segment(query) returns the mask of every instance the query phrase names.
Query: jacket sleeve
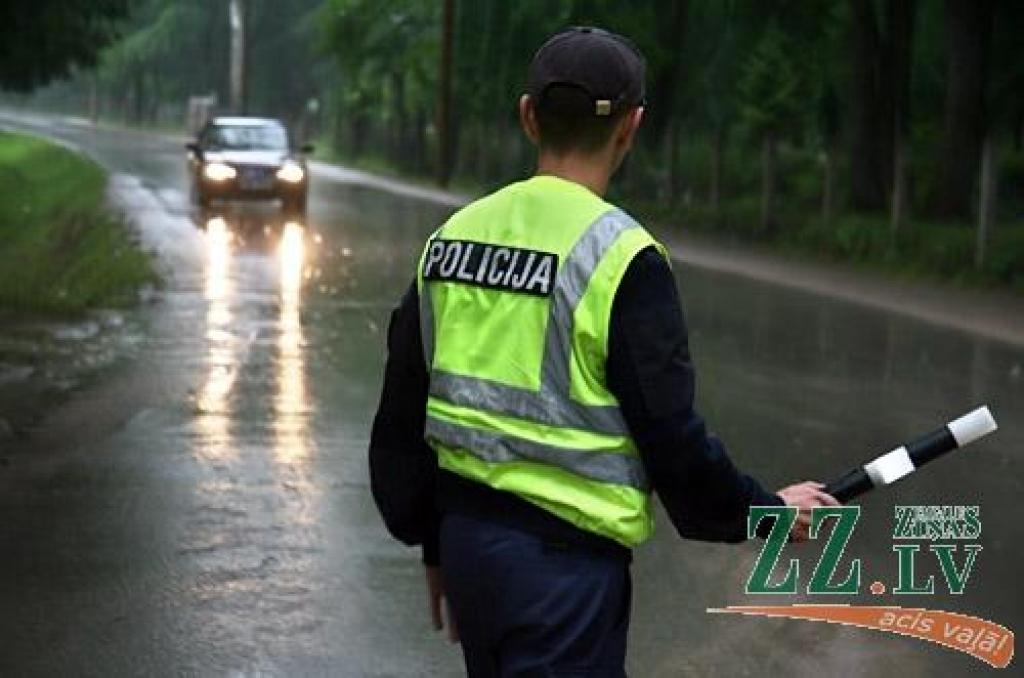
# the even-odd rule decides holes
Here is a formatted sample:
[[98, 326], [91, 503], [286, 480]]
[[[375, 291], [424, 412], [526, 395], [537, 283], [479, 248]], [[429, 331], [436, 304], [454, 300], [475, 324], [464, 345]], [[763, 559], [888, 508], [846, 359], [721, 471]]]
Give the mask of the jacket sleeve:
[[388, 349], [382, 394], [372, 429], [369, 450], [369, 464], [372, 495], [389, 531], [397, 539], [409, 545], [423, 545], [423, 562], [435, 566], [438, 561], [437, 545], [439, 521], [435, 500], [436, 460], [434, 452], [424, 441], [424, 431], [428, 382], [420, 334], [417, 288], [413, 282], [392, 314], [389, 325], [387, 343]]
[[[653, 486], [681, 537], [711, 541], [738, 542], [745, 540], [748, 508], [753, 505], [779, 505], [783, 500], [765, 490], [756, 479], [737, 470], [721, 441], [708, 433], [704, 420], [694, 409], [695, 373], [689, 351], [686, 325], [671, 269], [657, 250], [649, 248], [636, 255], [616, 293], [611, 319], [607, 376], [610, 389], [615, 394]], [[758, 533], [763, 535], [771, 526], [763, 520]]]

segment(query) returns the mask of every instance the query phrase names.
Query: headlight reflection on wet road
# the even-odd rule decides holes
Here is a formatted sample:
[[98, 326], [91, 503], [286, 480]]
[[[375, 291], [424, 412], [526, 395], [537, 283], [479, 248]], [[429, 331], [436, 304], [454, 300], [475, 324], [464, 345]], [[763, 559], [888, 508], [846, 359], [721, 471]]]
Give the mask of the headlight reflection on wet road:
[[205, 275], [205, 296], [208, 303], [206, 318], [206, 339], [208, 348], [205, 359], [206, 379], [197, 396], [196, 406], [201, 414], [198, 423], [203, 439], [200, 453], [212, 458], [222, 458], [231, 453], [229, 397], [237, 370], [235, 337], [229, 329], [232, 321], [231, 300], [233, 293], [230, 276], [232, 257], [232, 234], [224, 219], [217, 217], [208, 221], [205, 236], [206, 260]]
[[275, 400], [275, 457], [282, 462], [304, 461], [310, 452], [307, 420], [309, 405], [307, 400], [304, 351], [305, 347], [300, 315], [303, 275], [306, 258], [305, 235], [303, 227], [296, 223], [290, 222], [285, 225], [278, 248], [278, 257], [280, 269], [280, 311], [277, 364], [278, 389]]

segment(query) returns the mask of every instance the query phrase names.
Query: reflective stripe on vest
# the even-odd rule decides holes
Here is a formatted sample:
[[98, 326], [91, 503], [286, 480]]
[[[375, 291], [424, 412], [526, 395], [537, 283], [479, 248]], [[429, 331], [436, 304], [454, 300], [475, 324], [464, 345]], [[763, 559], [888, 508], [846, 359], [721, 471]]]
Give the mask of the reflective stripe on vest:
[[[541, 383], [538, 391], [470, 376], [453, 374], [433, 368], [434, 346], [434, 316], [431, 295], [425, 285], [420, 295], [420, 322], [425, 361], [430, 371], [430, 395], [453, 404], [563, 428], [584, 430], [607, 435], [629, 437], [629, 431], [617, 405], [588, 405], [574, 401], [570, 394], [571, 380], [570, 371], [574, 313], [602, 258], [623, 232], [640, 226], [621, 210], [613, 209], [596, 219], [576, 241], [558, 272], [552, 292], [541, 366]], [[427, 435], [461, 448], [485, 461], [500, 462], [519, 460], [544, 462], [593, 480], [623, 485], [646, 491], [649, 486], [641, 461], [634, 455], [598, 452], [545, 445], [513, 436], [493, 434], [431, 417], [428, 412]]]
[[579, 450], [542, 444], [509, 435], [503, 435], [462, 426], [433, 417], [427, 417], [425, 432], [428, 437], [435, 437], [459, 448], [485, 462], [496, 463], [515, 461], [528, 461], [541, 462], [562, 468], [586, 479], [626, 486], [646, 492], [649, 488], [642, 463], [638, 457], [619, 453], [607, 453]]

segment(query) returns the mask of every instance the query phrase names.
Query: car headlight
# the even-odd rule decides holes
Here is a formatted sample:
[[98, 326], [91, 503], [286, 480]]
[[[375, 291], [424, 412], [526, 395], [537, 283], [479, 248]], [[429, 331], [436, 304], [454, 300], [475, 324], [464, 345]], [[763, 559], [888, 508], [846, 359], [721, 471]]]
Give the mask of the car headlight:
[[285, 164], [277, 171], [276, 176], [281, 180], [290, 183], [297, 183], [302, 181], [305, 176], [305, 172], [301, 166], [296, 163], [290, 162]]
[[212, 162], [204, 166], [203, 172], [204, 176], [212, 181], [224, 181], [235, 178], [238, 175], [236, 169], [224, 163], [218, 162]]

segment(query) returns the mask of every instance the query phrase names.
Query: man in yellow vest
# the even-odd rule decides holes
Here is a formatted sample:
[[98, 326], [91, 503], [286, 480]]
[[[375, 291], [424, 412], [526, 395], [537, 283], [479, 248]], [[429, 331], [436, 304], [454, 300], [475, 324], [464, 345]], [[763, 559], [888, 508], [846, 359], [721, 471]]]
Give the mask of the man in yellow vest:
[[[555, 35], [539, 49], [530, 67], [528, 92], [520, 101], [521, 126], [539, 150], [537, 173], [464, 207], [430, 237], [420, 259], [416, 279], [391, 318], [384, 388], [371, 439], [370, 463], [373, 494], [391, 533], [407, 544], [422, 544], [434, 623], [442, 628], [441, 597], [450, 605], [449, 633], [460, 638], [469, 675], [623, 675], [630, 600], [629, 569], [631, 551], [653, 533], [651, 493], [656, 492], [683, 537], [732, 542], [746, 540], [749, 506], [788, 504], [804, 509], [837, 503], [816, 483], [806, 481], [771, 494], [737, 469], [693, 409], [694, 377], [683, 317], [666, 250], [630, 216], [602, 199], [609, 181], [631, 147], [643, 114], [645, 65], [641, 53], [625, 38], [595, 28], [573, 28]], [[808, 519], [803, 510], [792, 537], [805, 539]]]

